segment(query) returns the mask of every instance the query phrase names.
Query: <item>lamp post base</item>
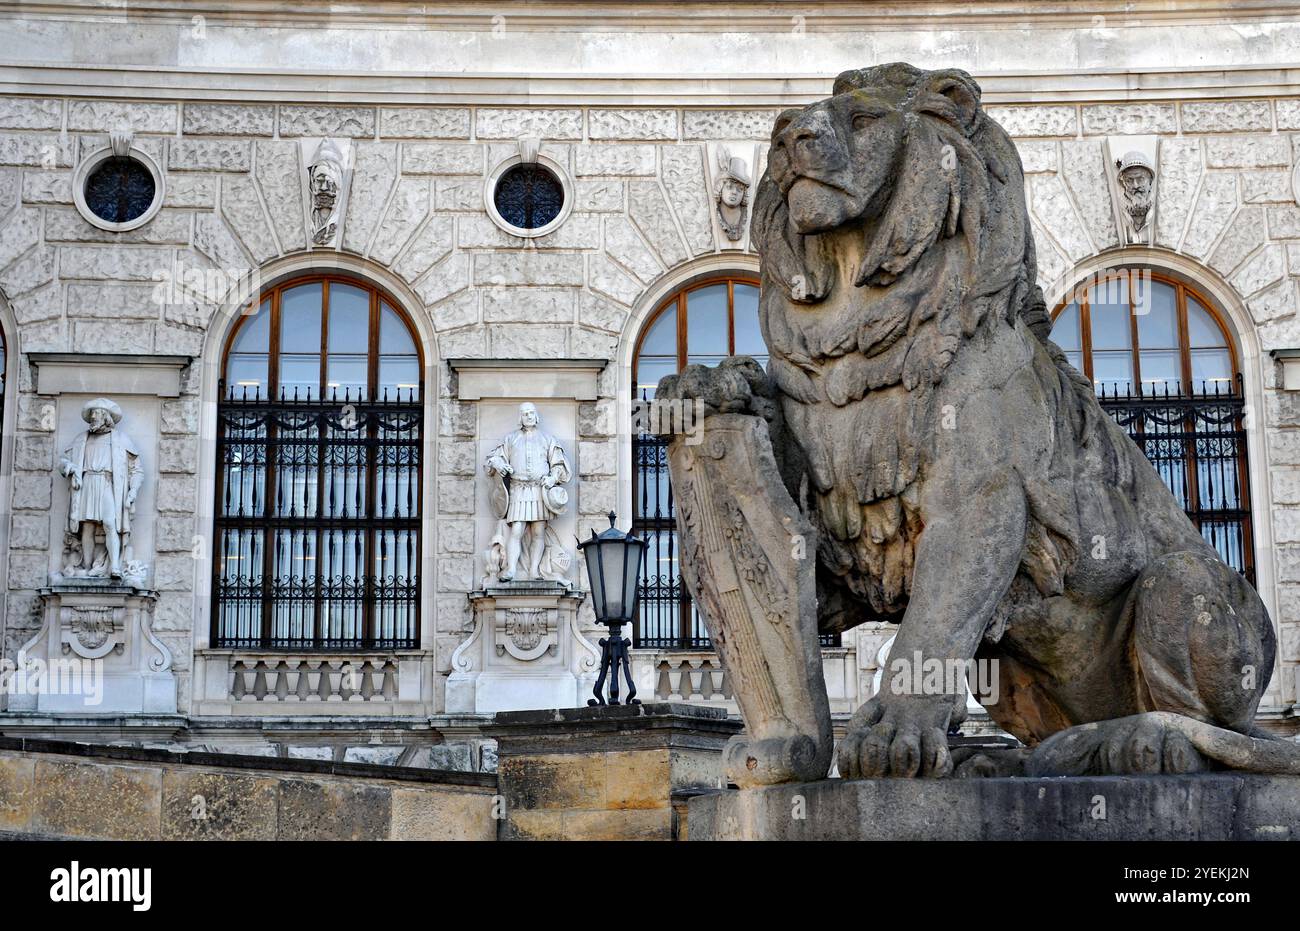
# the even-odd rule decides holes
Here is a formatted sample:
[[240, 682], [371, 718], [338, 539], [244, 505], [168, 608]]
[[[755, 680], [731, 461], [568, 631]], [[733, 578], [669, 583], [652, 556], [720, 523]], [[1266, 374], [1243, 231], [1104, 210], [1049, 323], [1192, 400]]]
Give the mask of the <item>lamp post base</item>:
[[[631, 671], [629, 653], [630, 641], [621, 636], [621, 625], [611, 625], [609, 638], [600, 638], [599, 643], [601, 650], [601, 665], [599, 675], [593, 689], [594, 698], [588, 700], [588, 706], [611, 705], [619, 705], [619, 675], [621, 671], [628, 685], [626, 704], [633, 705], [642, 703], [636, 697], [636, 690]], [[609, 680], [609, 697], [607, 701], [604, 695], [604, 689], [607, 676]]]

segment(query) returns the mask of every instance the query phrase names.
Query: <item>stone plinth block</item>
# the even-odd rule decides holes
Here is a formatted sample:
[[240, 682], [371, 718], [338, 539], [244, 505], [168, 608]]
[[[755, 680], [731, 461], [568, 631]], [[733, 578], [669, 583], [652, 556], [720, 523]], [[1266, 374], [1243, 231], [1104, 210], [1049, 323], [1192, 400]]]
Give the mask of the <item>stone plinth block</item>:
[[691, 840], [955, 840], [988, 841], [1045, 840], [1300, 840], [1300, 778], [1206, 774], [1184, 776], [1129, 776], [1042, 778], [824, 780], [819, 782], [701, 793], [687, 803]]
[[583, 839], [587, 840], [654, 839], [669, 840], [681, 836], [678, 814], [674, 810], [673, 797], [718, 786], [722, 772], [722, 750], [728, 738], [742, 729], [739, 721], [728, 718], [724, 709], [696, 707], [684, 704], [646, 704], [500, 713], [482, 733], [497, 740], [499, 792], [505, 802], [505, 818], [499, 822], [498, 839]]
[[576, 704], [589, 692], [596, 676], [599, 657], [597, 648], [586, 638], [579, 627], [577, 610], [585, 595], [555, 582], [523, 581], [493, 585], [469, 595], [474, 627], [453, 653], [446, 694], [447, 713], [494, 713], [506, 710]]

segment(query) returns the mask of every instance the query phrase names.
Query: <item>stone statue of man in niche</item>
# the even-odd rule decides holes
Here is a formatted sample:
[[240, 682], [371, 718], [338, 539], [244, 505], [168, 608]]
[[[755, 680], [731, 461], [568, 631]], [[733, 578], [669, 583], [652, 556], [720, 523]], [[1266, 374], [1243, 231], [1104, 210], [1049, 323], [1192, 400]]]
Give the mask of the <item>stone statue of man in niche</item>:
[[[80, 414], [89, 428], [76, 436], [61, 456], [60, 472], [71, 481], [67, 528], [74, 549], [79, 540], [81, 565], [65, 564], [64, 575], [122, 578], [124, 562], [131, 562], [130, 541], [131, 525], [143, 476], [138, 449], [126, 433], [117, 429], [124, 415], [118, 404], [106, 398], [96, 398], [85, 403]], [[106, 560], [97, 557], [96, 536], [102, 532]]]
[[519, 406], [519, 429], [507, 435], [486, 459], [486, 473], [496, 479], [490, 492], [493, 511], [501, 523], [488, 555], [488, 564], [498, 566], [497, 577], [499, 581], [526, 580], [548, 580], [567, 584], [568, 554], [563, 551], [548, 524], [550, 519], [565, 513], [569, 497], [563, 486], [572, 474], [565, 452], [554, 438], [540, 429], [540, 417], [534, 404], [526, 402]]

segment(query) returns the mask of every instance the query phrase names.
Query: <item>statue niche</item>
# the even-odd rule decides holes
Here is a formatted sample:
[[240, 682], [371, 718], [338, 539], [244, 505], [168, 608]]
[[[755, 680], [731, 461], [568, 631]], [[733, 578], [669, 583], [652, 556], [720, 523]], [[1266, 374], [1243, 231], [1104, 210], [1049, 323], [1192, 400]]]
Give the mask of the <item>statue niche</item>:
[[[982, 110], [977, 82], [959, 70], [924, 71], [898, 62], [840, 74], [830, 98], [777, 116], [766, 170], [755, 196], [752, 237], [762, 258], [761, 322], [771, 356], [766, 372], [749, 358], [730, 358], [715, 368], [693, 365], [659, 383], [657, 399], [698, 399], [706, 405], [702, 444], [671, 437], [668, 459], [677, 496], [682, 571], [728, 669], [748, 729], [725, 753], [730, 778], [740, 786], [825, 778], [831, 756], [830, 720], [816, 637], [874, 620], [900, 623], [892, 655], [905, 664], [969, 669], [973, 659], [997, 665], [998, 693], [980, 696], [993, 720], [1027, 745], [1010, 771], [1040, 775], [1184, 773], [1207, 769], [1300, 774], [1300, 746], [1259, 734], [1253, 720], [1275, 662], [1274, 628], [1257, 593], [1202, 537], [1134, 443], [1102, 410], [1090, 385], [1049, 338], [1050, 322], [1040, 290], [1018, 152], [1006, 132]], [[946, 735], [965, 717], [966, 677], [915, 675], [882, 678], [882, 689], [855, 713], [838, 748], [839, 773], [845, 778], [983, 775], [1001, 764], [951, 748]]]

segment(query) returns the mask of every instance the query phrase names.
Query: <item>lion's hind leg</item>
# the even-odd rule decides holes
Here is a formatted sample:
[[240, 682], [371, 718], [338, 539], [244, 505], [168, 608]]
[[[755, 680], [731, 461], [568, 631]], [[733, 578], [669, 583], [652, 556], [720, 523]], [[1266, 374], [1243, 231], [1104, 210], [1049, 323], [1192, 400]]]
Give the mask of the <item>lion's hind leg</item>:
[[1187, 773], [1213, 767], [1272, 774], [1300, 774], [1300, 746], [1281, 740], [1251, 736], [1256, 709], [1269, 680], [1275, 652], [1273, 632], [1266, 611], [1253, 589], [1234, 571], [1208, 552], [1178, 552], [1155, 559], [1135, 580], [1130, 605], [1132, 615], [1131, 654], [1140, 714], [1072, 727], [1051, 736], [1035, 749], [1026, 767], [1030, 775], [1075, 775]]
[[1271, 624], [1260, 599], [1240, 575], [1209, 552], [1178, 552], [1154, 559], [1134, 581], [1132, 643], [1139, 710], [1172, 712], [1240, 733], [1250, 733], [1256, 710], [1270, 679], [1276, 648]]

